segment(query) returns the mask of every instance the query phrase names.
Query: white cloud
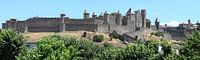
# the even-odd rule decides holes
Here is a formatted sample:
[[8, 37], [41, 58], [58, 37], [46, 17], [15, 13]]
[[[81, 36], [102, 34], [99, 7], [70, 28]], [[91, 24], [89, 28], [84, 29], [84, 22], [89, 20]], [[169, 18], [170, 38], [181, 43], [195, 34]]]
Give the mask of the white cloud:
[[181, 22], [180, 22], [173, 20], [171, 21], [170, 21], [166, 23], [161, 23], [161, 25], [163, 25], [167, 24], [169, 26], [173, 26], [174, 27], [178, 26]]

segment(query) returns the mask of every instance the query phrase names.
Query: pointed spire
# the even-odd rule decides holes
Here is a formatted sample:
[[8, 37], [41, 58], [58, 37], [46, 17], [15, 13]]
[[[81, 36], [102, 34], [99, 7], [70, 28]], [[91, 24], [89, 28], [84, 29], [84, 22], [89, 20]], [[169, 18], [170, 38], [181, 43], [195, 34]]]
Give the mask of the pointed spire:
[[200, 25], [199, 21], [197, 21], [196, 25]]
[[102, 16], [102, 12], [101, 11], [100, 16]]
[[95, 12], [93, 12], [93, 15], [95, 15]]
[[39, 17], [39, 15], [35, 16], [38, 17]]
[[107, 14], [107, 10], [106, 10], [104, 14]]
[[84, 13], [87, 13], [86, 9], [85, 8]]
[[120, 11], [118, 9], [117, 14], [120, 14]]
[[130, 7], [126, 14], [128, 15], [131, 14], [131, 9]]
[[155, 22], [159, 22], [158, 17], [157, 17], [155, 21]]

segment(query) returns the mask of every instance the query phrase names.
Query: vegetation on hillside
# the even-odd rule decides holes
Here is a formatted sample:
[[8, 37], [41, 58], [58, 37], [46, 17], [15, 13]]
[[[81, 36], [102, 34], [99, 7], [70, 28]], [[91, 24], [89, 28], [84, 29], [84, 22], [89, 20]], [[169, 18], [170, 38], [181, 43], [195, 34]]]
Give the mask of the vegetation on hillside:
[[164, 33], [162, 32], [152, 32], [151, 35], [154, 35], [160, 37], [160, 36], [164, 37]]
[[[9, 29], [5, 29], [0, 32], [0, 36], [1, 42], [0, 41], [1, 46], [0, 47], [1, 47], [0, 52], [1, 50], [1, 59], [4, 60], [15, 60], [13, 59], [22, 60], [199, 60], [200, 58], [200, 32], [195, 32], [188, 36], [188, 38], [181, 43], [181, 48], [179, 49], [180, 53], [176, 53], [175, 49], [171, 47], [173, 45], [166, 40], [149, 40], [143, 43], [139, 42], [132, 43], [128, 44], [124, 47], [120, 48], [113, 47], [111, 44], [107, 43], [104, 44], [104, 47], [100, 47], [95, 44], [90, 40], [85, 39], [76, 37], [66, 36], [54, 35], [45, 37], [41, 39], [37, 42], [37, 47], [36, 47], [32, 49], [28, 49], [23, 51], [23, 49], [27, 49], [24, 46], [24, 40], [23, 35], [21, 35]], [[15, 53], [13, 52], [18, 51], [18, 53], [16, 54], [4, 54], [7, 53]], [[1, 48], [5, 46], [6, 46], [7, 50], [8, 51], [4, 51], [6, 50]], [[5, 41], [9, 43], [10, 44], [2, 45], [5, 44]], [[7, 46], [11, 46], [8, 49]], [[11, 47], [14, 46], [16, 47]], [[19, 48], [21, 49], [16, 49]]]
[[124, 41], [124, 37], [116, 32], [117, 31], [113, 31], [113, 32], [109, 34], [109, 35], [111, 39], [114, 38], [118, 39], [122, 41]]

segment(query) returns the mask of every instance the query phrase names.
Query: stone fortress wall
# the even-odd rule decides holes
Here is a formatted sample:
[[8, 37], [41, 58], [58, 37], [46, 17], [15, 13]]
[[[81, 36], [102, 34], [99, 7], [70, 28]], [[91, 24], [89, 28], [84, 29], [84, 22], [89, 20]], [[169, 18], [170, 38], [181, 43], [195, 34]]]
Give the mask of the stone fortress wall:
[[146, 11], [145, 9], [134, 11], [134, 14], [131, 9], [131, 7], [124, 16], [118, 11], [114, 13], [110, 13], [110, 14], [106, 12], [102, 13], [98, 16], [94, 13], [93, 13], [91, 18], [90, 15], [90, 14], [86, 12], [86, 9], [83, 14], [83, 19], [72, 19], [68, 17], [65, 17], [65, 14], [60, 14], [60, 17], [54, 17], [56, 18], [48, 17], [36, 17], [30, 18], [26, 20], [22, 21], [17, 21], [17, 19], [11, 19], [6, 21], [6, 23], [3, 23], [2, 26], [4, 28], [13, 28], [17, 31], [22, 32], [55, 32], [72, 31], [90, 31], [105, 32], [109, 32], [116, 31], [120, 33], [120, 34], [128, 32], [133, 32], [142, 29], [146, 29], [150, 28], [151, 24], [151, 22], [150, 20], [146, 18]]

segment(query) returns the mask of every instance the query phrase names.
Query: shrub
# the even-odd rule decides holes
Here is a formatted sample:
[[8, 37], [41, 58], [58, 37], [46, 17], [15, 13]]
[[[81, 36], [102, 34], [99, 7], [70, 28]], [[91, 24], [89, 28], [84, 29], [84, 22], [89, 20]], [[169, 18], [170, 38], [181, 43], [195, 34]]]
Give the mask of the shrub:
[[119, 34], [115, 31], [114, 31], [108, 35], [112, 38], [119, 38]]
[[95, 42], [102, 42], [104, 38], [105, 37], [101, 34], [102, 35], [95, 35], [93, 39], [94, 39]]
[[124, 36], [120, 35], [119, 36], [119, 40], [124, 41], [125, 41], [125, 40]]
[[104, 47], [113, 47], [112, 44], [108, 43], [109, 42], [104, 42]]
[[2, 29], [0, 32], [0, 60], [14, 60], [15, 58], [15, 56], [17, 56], [22, 52], [25, 50], [25, 40], [22, 34], [20, 33], [15, 32], [13, 29]]
[[151, 35], [160, 36], [164, 37], [164, 33], [162, 32], [152, 32]]
[[114, 31], [108, 35], [112, 38], [116, 38], [122, 41], [126, 40], [125, 39], [122, 35], [119, 34], [115, 31]]

